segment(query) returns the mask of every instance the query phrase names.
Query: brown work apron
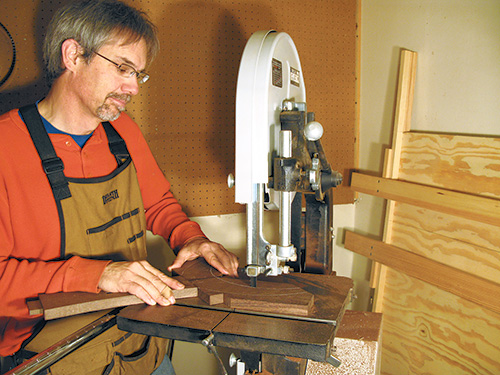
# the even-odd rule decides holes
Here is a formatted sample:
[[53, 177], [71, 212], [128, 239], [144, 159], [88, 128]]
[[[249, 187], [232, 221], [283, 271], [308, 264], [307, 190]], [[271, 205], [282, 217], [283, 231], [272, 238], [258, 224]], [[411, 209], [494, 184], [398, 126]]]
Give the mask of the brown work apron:
[[[124, 260], [141, 260], [146, 258], [146, 223], [143, 204], [135, 168], [124, 141], [109, 123], [103, 123], [111, 151], [117, 159], [117, 168], [108, 175], [96, 178], [68, 178], [64, 176], [62, 162], [57, 156], [48, 136], [35, 106], [20, 109], [40, 157], [53, 191], [59, 214], [61, 229], [61, 258], [66, 259], [74, 255], [84, 257], [117, 261]], [[166, 340], [122, 331], [114, 326], [50, 367], [49, 373], [56, 374], [149, 374], [163, 361], [166, 350]], [[63, 338], [83, 327], [105, 313], [101, 312], [88, 314], [47, 322], [42, 330], [24, 346], [25, 350], [38, 353]]]

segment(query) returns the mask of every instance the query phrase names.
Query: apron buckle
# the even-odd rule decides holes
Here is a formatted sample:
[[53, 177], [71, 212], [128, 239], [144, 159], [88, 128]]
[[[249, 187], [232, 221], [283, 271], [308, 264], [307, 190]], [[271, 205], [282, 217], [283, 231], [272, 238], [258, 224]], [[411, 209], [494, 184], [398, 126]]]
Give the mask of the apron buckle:
[[55, 158], [51, 158], [44, 160], [43, 159], [42, 166], [44, 170], [47, 175], [55, 173], [62, 172], [64, 169], [64, 164], [62, 160], [58, 157], [53, 157]]

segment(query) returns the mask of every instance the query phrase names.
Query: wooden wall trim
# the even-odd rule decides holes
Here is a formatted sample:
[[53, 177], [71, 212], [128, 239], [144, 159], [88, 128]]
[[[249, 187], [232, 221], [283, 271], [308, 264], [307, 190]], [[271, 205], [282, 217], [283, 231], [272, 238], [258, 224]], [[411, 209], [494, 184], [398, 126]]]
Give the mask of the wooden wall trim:
[[360, 173], [353, 173], [351, 180], [351, 188], [355, 191], [405, 203], [411, 204], [441, 212], [476, 220], [485, 223], [500, 226], [500, 199], [476, 195], [404, 181], [379, 177]]
[[418, 279], [429, 283], [458, 296], [478, 304], [494, 312], [500, 312], [500, 285], [496, 283], [432, 260], [422, 256], [365, 236], [346, 230], [345, 247], [350, 250], [396, 270]]

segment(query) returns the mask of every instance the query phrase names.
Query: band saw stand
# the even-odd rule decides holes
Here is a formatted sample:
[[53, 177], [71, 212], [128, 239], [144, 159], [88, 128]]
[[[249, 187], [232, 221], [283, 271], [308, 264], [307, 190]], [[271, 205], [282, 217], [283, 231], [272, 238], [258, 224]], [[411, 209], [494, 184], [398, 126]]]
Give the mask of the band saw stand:
[[[235, 176], [228, 176], [229, 187], [235, 186], [235, 201], [246, 205], [247, 217], [247, 264], [238, 281], [239, 285], [230, 287], [221, 304], [209, 306], [198, 298], [191, 301], [184, 300], [160, 313], [155, 307], [135, 306], [127, 308], [118, 315], [118, 327], [124, 330], [192, 342], [202, 342], [219, 360], [222, 373], [227, 373], [217, 353], [216, 346], [240, 349], [240, 357], [231, 356], [230, 362], [237, 367], [237, 373], [300, 374], [305, 373], [305, 365], [286, 359], [290, 357], [305, 358], [338, 366], [341, 362], [331, 354], [333, 339], [352, 292], [352, 280], [332, 275], [332, 221], [330, 197], [332, 188], [342, 183], [342, 176], [330, 168], [320, 141], [324, 129], [307, 110], [304, 81], [296, 47], [288, 34], [274, 31], [259, 31], [252, 35], [244, 49], [239, 72], [236, 99], [236, 161]], [[263, 237], [264, 210], [279, 209], [279, 244], [272, 244]], [[286, 302], [294, 299], [287, 288], [291, 283], [313, 296], [308, 312], [287, 309]], [[218, 292], [207, 268], [198, 264], [203, 269], [194, 275], [181, 269], [180, 274], [191, 281], [196, 280], [201, 291], [209, 285], [210, 292]], [[245, 296], [245, 303], [232, 305], [230, 301], [241, 300], [233, 295]], [[220, 278], [219, 287], [225, 290], [229, 287]]]

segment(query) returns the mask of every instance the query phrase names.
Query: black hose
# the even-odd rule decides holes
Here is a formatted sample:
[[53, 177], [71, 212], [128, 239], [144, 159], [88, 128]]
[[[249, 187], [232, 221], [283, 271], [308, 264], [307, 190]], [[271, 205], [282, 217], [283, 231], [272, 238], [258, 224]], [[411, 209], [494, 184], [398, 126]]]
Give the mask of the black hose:
[[8, 36], [10, 40], [12, 47], [12, 62], [10, 67], [7, 73], [0, 81], [0, 87], [4, 84], [11, 75], [14, 69], [16, 61], [16, 49], [14, 41], [11, 35], [6, 27], [1, 23], [0, 22], [0, 26], [5, 32]]

